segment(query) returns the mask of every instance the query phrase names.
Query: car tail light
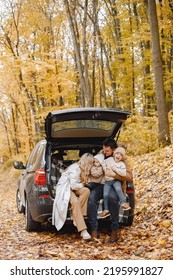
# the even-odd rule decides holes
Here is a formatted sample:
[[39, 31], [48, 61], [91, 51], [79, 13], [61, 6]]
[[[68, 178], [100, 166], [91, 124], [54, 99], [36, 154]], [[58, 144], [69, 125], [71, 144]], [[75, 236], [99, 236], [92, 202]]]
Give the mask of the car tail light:
[[42, 185], [40, 186], [46, 185], [46, 178], [45, 169], [43, 168], [39, 168], [41, 169], [37, 169], [35, 173], [34, 181], [35, 185]]
[[38, 197], [40, 198], [50, 198], [50, 194], [43, 194]]
[[126, 192], [127, 194], [134, 193], [134, 189], [130, 189], [128, 190], [127, 188]]

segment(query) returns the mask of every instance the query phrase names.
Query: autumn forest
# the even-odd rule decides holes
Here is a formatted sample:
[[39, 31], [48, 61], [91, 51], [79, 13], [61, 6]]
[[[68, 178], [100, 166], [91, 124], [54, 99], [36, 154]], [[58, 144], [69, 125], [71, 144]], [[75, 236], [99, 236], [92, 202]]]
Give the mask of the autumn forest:
[[[0, 130], [1, 134], [0, 153], [0, 260], [143, 260], [173, 260], [173, 238], [172, 234], [173, 224], [172, 208], [173, 194], [173, 12], [173, 0], [23, 0], [0, 0]], [[119, 136], [119, 141], [125, 144], [129, 161], [133, 171], [133, 177], [135, 189], [135, 204], [134, 221], [131, 227], [124, 227], [120, 228], [121, 236], [118, 242], [112, 245], [109, 241], [110, 231], [104, 227], [100, 229], [100, 238], [95, 242], [82, 242], [80, 237], [72, 227], [58, 232], [50, 226], [44, 225], [40, 232], [26, 232], [25, 227], [25, 216], [18, 213], [16, 201], [17, 180], [21, 171], [13, 168], [14, 160], [26, 161], [30, 152], [36, 143], [44, 137], [44, 119], [50, 111], [72, 108], [93, 107], [114, 108], [130, 111], [130, 116], [125, 123]]]
[[[131, 111], [132, 117], [129, 122], [129, 130], [133, 130], [133, 125], [140, 126], [149, 134], [153, 131], [151, 139], [151, 151], [159, 145], [169, 145], [171, 141], [170, 132], [170, 124], [172, 116], [173, 92], [172, 72], [173, 58], [173, 4], [171, 0], [150, 1], [142, 0], [138, 1], [130, 0], [125, 1], [113, 0], [75, 0], [71, 1], [65, 0], [1, 0], [0, 25], [0, 126], [3, 141], [0, 146], [0, 154], [7, 157], [12, 157], [18, 154], [27, 154], [33, 146], [44, 134], [43, 126], [44, 118], [50, 110], [75, 107], [113, 107]], [[125, 129], [124, 141], [135, 141]], [[148, 152], [148, 148], [143, 147], [138, 153]], [[135, 135], [135, 139], [141, 136]]]

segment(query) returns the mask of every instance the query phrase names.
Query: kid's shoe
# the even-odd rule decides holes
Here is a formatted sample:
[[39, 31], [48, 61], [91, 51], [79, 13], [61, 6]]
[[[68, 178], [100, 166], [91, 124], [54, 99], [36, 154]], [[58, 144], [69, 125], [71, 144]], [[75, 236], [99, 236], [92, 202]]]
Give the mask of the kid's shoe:
[[130, 210], [132, 208], [126, 203], [124, 203], [121, 205], [124, 210]]
[[106, 217], [110, 216], [110, 214], [108, 210], [104, 210], [101, 214], [99, 218], [102, 219], [106, 218]]

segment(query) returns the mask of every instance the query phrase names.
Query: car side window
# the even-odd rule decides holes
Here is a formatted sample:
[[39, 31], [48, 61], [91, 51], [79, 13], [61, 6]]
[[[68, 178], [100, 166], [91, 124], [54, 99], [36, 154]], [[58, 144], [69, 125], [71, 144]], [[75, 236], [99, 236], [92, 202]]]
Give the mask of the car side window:
[[28, 159], [27, 165], [27, 169], [28, 168], [32, 167], [36, 165], [36, 168], [39, 167], [40, 161], [41, 158], [44, 150], [43, 151], [43, 147], [41, 144], [40, 146], [36, 146], [31, 153]]

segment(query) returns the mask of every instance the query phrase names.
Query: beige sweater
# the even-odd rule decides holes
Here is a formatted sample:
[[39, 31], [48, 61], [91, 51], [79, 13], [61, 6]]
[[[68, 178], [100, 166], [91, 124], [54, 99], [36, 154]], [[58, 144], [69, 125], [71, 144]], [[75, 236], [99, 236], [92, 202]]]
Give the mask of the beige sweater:
[[104, 183], [104, 172], [102, 166], [97, 167], [93, 166], [91, 169], [91, 174], [89, 178], [89, 182], [102, 183]]
[[[108, 157], [110, 158], [105, 159], [103, 165], [102, 164], [104, 172], [106, 169], [110, 169], [115, 172], [119, 175], [125, 177], [126, 175], [126, 167], [123, 161], [117, 162], [116, 163], [113, 157]], [[105, 180], [108, 181], [114, 180], [114, 178], [113, 177], [109, 177], [105, 176]]]

